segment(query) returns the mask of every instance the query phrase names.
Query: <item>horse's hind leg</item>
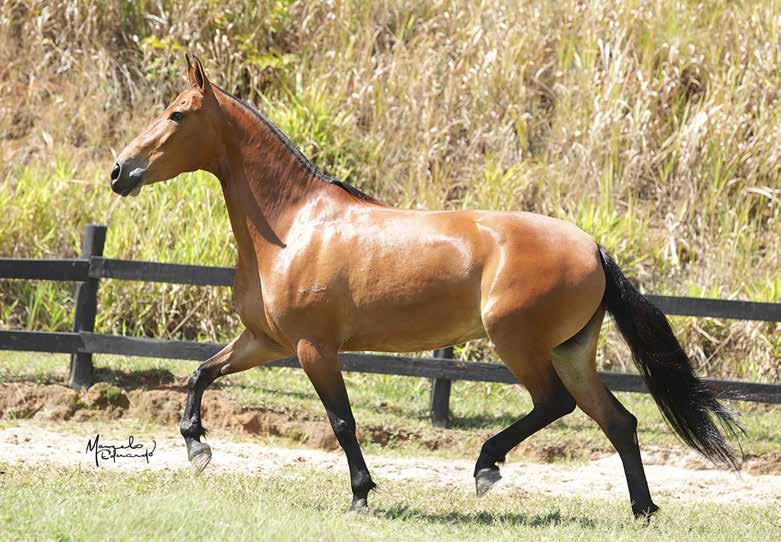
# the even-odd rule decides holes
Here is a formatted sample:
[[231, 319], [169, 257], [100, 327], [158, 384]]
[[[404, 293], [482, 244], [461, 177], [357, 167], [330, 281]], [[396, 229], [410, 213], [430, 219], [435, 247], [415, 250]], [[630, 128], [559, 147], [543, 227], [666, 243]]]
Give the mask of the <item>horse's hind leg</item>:
[[199, 441], [206, 432], [201, 421], [201, 402], [204, 390], [220, 376], [245, 370], [284, 356], [284, 352], [265, 338], [258, 338], [246, 329], [241, 335], [216, 354], [201, 364], [188, 379], [188, 392], [183, 416], [179, 430], [186, 441], [188, 456], [197, 475], [207, 466], [211, 459], [211, 450], [208, 444]]
[[528, 414], [486, 441], [483, 445], [474, 470], [477, 497], [482, 496], [501, 478], [497, 463], [504, 461], [507, 453], [528, 437], [560, 418], [572, 412], [575, 407], [575, 401], [562, 384], [552, 366], [549, 351], [528, 351], [528, 341], [524, 341], [514, 326], [491, 326], [489, 334], [501, 358], [519, 381], [530, 393], [533, 403], [533, 408]]
[[576, 335], [553, 350], [553, 365], [564, 385], [574, 398], [578, 406], [597, 423], [606, 435], [618, 453], [622, 461], [627, 481], [633, 513], [638, 517], [651, 515], [659, 508], [652, 502], [641, 458], [636, 432], [637, 420], [615, 397], [603, 383], [596, 370], [596, 352], [598, 336], [605, 311], [600, 308], [589, 323]]

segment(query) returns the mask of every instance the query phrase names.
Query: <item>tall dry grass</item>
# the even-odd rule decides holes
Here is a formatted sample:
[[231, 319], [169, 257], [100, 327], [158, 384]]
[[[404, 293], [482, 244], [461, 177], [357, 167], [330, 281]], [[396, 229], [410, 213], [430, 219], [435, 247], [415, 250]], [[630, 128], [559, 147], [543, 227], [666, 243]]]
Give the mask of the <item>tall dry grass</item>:
[[[573, 220], [610, 248], [646, 292], [781, 301], [779, 198], [781, 194], [781, 100], [781, 10], [775, 2], [592, 1], [528, 2], [434, 1], [330, 2], [171, 0], [152, 1], [0, 0], [0, 172], [0, 252], [26, 255], [75, 253], [81, 224], [104, 219], [110, 226], [109, 255], [231, 264], [230, 235], [216, 183], [199, 174], [144, 193], [143, 202], [119, 203], [107, 193], [105, 178], [115, 152], [183, 86], [182, 55], [186, 49], [201, 55], [213, 80], [254, 103], [276, 122], [324, 169], [396, 205], [407, 207], [525, 209]], [[224, 339], [235, 331], [224, 292], [204, 292], [108, 284], [101, 297], [104, 330]], [[778, 325], [676, 318], [676, 324], [704, 372], [778, 380], [781, 343]], [[67, 327], [67, 311], [60, 310], [70, 294], [58, 286], [3, 285], [2, 320], [11, 325]], [[602, 349], [602, 365], [623, 368], [628, 356], [611, 334]], [[465, 347], [463, 355], [482, 355], [485, 344]]]

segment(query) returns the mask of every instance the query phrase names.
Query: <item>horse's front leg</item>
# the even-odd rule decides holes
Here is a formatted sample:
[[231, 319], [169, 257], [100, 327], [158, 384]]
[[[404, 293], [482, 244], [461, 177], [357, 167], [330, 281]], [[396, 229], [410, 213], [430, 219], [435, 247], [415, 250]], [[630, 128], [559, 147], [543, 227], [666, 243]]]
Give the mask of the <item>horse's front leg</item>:
[[356, 426], [338, 361], [338, 348], [325, 346], [317, 341], [302, 339], [297, 343], [297, 353], [300, 363], [313, 385], [324, 406], [335, 435], [346, 455], [349, 467], [353, 497], [349, 511], [356, 511], [360, 512], [368, 510], [367, 500], [369, 491], [375, 487], [363, 457], [355, 432]]
[[284, 350], [264, 336], [259, 337], [245, 329], [237, 338], [216, 354], [204, 362], [193, 372], [188, 381], [188, 392], [180, 430], [187, 446], [188, 457], [198, 475], [210, 462], [212, 455], [209, 445], [201, 442], [201, 438], [206, 432], [201, 421], [201, 403], [204, 390], [220, 376], [242, 371], [289, 355]]

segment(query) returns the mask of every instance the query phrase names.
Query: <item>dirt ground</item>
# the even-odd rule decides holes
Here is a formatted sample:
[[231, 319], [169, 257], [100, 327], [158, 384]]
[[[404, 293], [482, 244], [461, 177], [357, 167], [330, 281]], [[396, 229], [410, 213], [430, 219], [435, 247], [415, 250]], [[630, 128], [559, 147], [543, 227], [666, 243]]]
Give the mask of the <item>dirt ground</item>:
[[[190, 469], [183, 442], [176, 430], [183, 406], [184, 392], [179, 383], [172, 381], [157, 389], [136, 389], [129, 392], [108, 384], [97, 384], [82, 396], [62, 385], [25, 383], [0, 384], [0, 419], [13, 420], [0, 427], [0, 463], [19, 464], [52, 463], [84, 469], [106, 468], [133, 471], [165, 469]], [[230, 472], [263, 475], [284, 473], [286, 467], [293, 465], [346, 474], [345, 460], [328, 425], [321, 420], [293, 419], [281, 413], [246, 411], [221, 393], [208, 393], [204, 400], [204, 415], [215, 430], [208, 439], [215, 455], [205, 473]], [[721, 470], [707, 469], [690, 454], [675, 456], [668, 451], [651, 449], [643, 453], [652, 494], [669, 498], [713, 502], [756, 504], [781, 503], [781, 476], [776, 468], [776, 458], [758, 468], [748, 469], [739, 475]], [[626, 498], [626, 489], [620, 459], [614, 454], [593, 459], [582, 464], [547, 462], [539, 457], [516, 454], [502, 470], [503, 480], [495, 487], [497, 492], [526, 492], [608, 498]], [[428, 457], [408, 458], [369, 454], [367, 461], [377, 481], [415, 479], [448, 490], [473, 491], [472, 460], [450, 460]], [[156, 428], [150, 434], [133, 434], [146, 450], [156, 446], [150, 459], [117, 458], [115, 462], [104, 460], [96, 468], [95, 453], [87, 450], [88, 440], [94, 438], [94, 427], [101, 427], [101, 442], [116, 445], [126, 444], [129, 434], [124, 419], [131, 418], [154, 421], [169, 429]], [[417, 438], [415, 434], [401, 435], [383, 428], [367, 428], [365, 438], [381, 445], [389, 439]], [[304, 448], [286, 448], [263, 445], [257, 436], [298, 436], [294, 440]], [[444, 443], [431, 441], [428, 446], [435, 449]]]
[[[11, 464], [28, 464], [49, 463], [89, 470], [98, 468], [131, 471], [171, 469], [190, 469], [181, 437], [171, 432], [161, 436], [157, 430], [153, 435], [135, 434], [135, 442], [150, 450], [154, 438], [156, 447], [148, 462], [144, 459], [117, 458], [115, 462], [104, 460], [96, 467], [94, 453], [87, 451], [87, 442], [96, 435], [59, 431], [49, 424], [33, 421], [25, 421], [0, 429], [0, 461]], [[544, 464], [522, 461], [509, 463], [502, 469], [503, 479], [495, 488], [495, 492], [526, 492], [562, 496], [578, 496], [592, 498], [624, 498], [626, 493], [624, 476], [618, 456], [614, 455], [582, 465], [548, 463]], [[673, 465], [650, 465], [646, 469], [653, 495], [674, 499], [739, 504], [756, 504], [781, 503], [781, 475], [735, 474], [719, 470], [693, 470]], [[235, 472], [259, 476], [278, 475], [292, 466], [324, 470], [346, 475], [346, 464], [341, 451], [271, 447], [255, 442], [237, 439], [224, 430], [208, 439], [215, 455], [204, 473]], [[383, 480], [411, 480], [424, 481], [444, 490], [473, 491], [472, 461], [429, 458], [404, 458], [368, 454], [367, 460], [374, 477], [381, 487]], [[101, 434], [101, 442], [119, 445], [127, 443], [128, 433], [115, 425], [110, 432]]]

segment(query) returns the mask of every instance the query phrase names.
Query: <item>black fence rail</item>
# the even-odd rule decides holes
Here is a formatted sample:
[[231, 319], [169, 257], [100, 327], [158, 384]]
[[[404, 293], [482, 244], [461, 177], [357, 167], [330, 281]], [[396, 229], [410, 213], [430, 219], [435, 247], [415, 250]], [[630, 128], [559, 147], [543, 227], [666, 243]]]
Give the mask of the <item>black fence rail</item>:
[[[71, 354], [69, 385], [75, 388], [85, 388], [93, 383], [92, 356], [96, 354], [110, 354], [190, 360], [205, 360], [222, 347], [216, 344], [97, 334], [93, 330], [97, 309], [97, 295], [100, 279], [110, 279], [210, 286], [232, 286], [235, 269], [227, 268], [109, 259], [102, 256], [106, 232], [106, 226], [88, 225], [85, 232], [81, 258], [44, 260], [0, 259], [0, 279], [50, 280], [78, 282], [73, 332], [42, 332], [11, 330], [0, 330], [0, 350], [13, 350], [64, 353]], [[432, 378], [431, 413], [433, 425], [444, 426], [448, 423], [451, 382], [455, 379], [513, 384], [518, 382], [502, 364], [454, 361], [452, 347], [435, 351], [434, 357], [422, 358], [373, 354], [345, 353], [340, 355], [341, 367], [346, 371]], [[684, 297], [648, 296], [667, 315], [709, 317], [777, 322], [781, 321], [781, 304]], [[745, 400], [781, 404], [781, 385], [719, 380], [705, 380], [716, 389], [738, 396]], [[602, 372], [601, 376], [610, 389], [615, 391], [648, 392], [640, 375]], [[297, 359], [293, 357], [266, 365], [272, 367], [299, 367]]]

